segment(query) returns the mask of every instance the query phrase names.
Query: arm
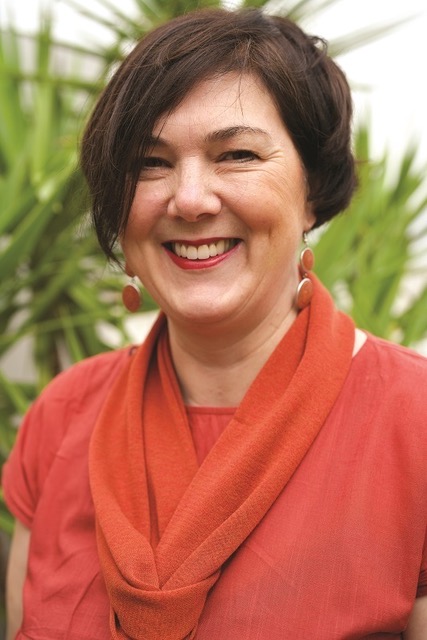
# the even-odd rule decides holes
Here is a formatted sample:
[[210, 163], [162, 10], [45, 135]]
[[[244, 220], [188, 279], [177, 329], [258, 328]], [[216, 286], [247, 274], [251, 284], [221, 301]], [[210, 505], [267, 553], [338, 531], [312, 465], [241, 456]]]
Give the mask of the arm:
[[13, 640], [22, 623], [23, 609], [23, 587], [26, 575], [30, 537], [31, 531], [17, 520], [15, 524], [15, 529], [10, 550], [6, 582], [7, 594], [6, 600], [7, 614], [7, 640]]
[[412, 612], [410, 616], [408, 625], [403, 635], [404, 640], [425, 640], [427, 637], [427, 595], [416, 599]]

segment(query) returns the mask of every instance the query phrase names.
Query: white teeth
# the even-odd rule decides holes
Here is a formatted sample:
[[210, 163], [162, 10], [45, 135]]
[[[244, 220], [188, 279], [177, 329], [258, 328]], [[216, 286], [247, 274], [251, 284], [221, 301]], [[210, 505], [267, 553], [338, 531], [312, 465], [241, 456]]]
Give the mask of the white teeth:
[[206, 245], [202, 245], [197, 248], [197, 257], [199, 260], [206, 259], [210, 257], [209, 247], [205, 244]]
[[217, 247], [216, 244], [213, 243], [209, 245], [209, 253], [211, 257], [214, 257], [218, 255]]
[[172, 243], [172, 249], [177, 256], [193, 260], [203, 260], [220, 255], [230, 250], [235, 245], [235, 241], [231, 239], [222, 239], [214, 243], [200, 245], [197, 247], [193, 245], [187, 245], [176, 242]]
[[196, 260], [198, 257], [198, 252], [197, 247], [193, 246], [189, 245], [191, 246], [188, 246], [186, 251], [187, 255], [186, 254], [187, 259], [194, 260]]

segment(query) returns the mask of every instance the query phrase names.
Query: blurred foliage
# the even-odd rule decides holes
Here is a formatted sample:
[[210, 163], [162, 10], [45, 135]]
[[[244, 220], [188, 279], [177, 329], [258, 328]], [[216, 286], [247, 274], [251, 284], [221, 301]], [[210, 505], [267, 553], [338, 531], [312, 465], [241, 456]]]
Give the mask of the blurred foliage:
[[[104, 336], [114, 334], [116, 345], [128, 341], [119, 295], [123, 276], [106, 265], [83, 213], [87, 207], [87, 191], [77, 164], [78, 139], [88, 110], [125, 50], [147, 30], [192, 8], [219, 5], [218, 0], [134, 0], [135, 12], [126, 12], [111, 0], [98, 0], [107, 17], [101, 18], [97, 9], [74, 0], [64, 0], [85, 18], [103, 25], [110, 34], [109, 44], [94, 44], [91, 48], [56, 42], [52, 35], [52, 18], [46, 13], [41, 18], [39, 32], [33, 36], [20, 34], [13, 25], [0, 32], [0, 269], [0, 359], [18, 357], [17, 347], [26, 339], [31, 338], [30, 369], [34, 371], [33, 382], [15, 381], [0, 372], [0, 465], [6, 458], [13, 442], [19, 418], [40, 390], [63, 366], [112, 347]], [[401, 309], [396, 302], [409, 276], [418, 266], [414, 241], [426, 236], [427, 226], [418, 225], [425, 202], [419, 194], [425, 186], [421, 172], [415, 169], [412, 149], [402, 158], [398, 178], [386, 181], [387, 159], [375, 163], [369, 162], [369, 134], [365, 128], [357, 135], [356, 148], [360, 163], [361, 188], [349, 211], [332, 222], [317, 240], [317, 272], [345, 308], [354, 316], [358, 325], [384, 337], [414, 344], [426, 337], [427, 293], [425, 283], [407, 306]], [[245, 0], [245, 6], [264, 6], [270, 12], [285, 14], [300, 22], [333, 4], [335, 0], [269, 1]], [[390, 24], [387, 28], [369, 28], [362, 33], [348, 34], [330, 44], [330, 51], [337, 54], [368, 42], [395, 26]], [[0, 529], [11, 532], [11, 520], [0, 499]]]
[[355, 153], [359, 161], [359, 189], [348, 210], [333, 220], [321, 235], [315, 246], [317, 274], [334, 295], [338, 304], [352, 316], [358, 326], [376, 335], [409, 346], [414, 346], [427, 338], [427, 182], [425, 169], [416, 168], [416, 150], [411, 147], [395, 165], [392, 177], [387, 156], [376, 162], [370, 161], [369, 130], [362, 126], [355, 138]]
[[[16, 421], [40, 389], [67, 363], [108, 348], [97, 332], [97, 322], [106, 319], [120, 328], [120, 319], [111, 307], [111, 294], [119, 285], [114, 279], [102, 277], [105, 267], [97, 253], [95, 240], [82, 220], [82, 213], [86, 207], [86, 194], [81, 175], [76, 170], [76, 126], [80, 117], [79, 96], [74, 86], [52, 81], [55, 49], [52, 43], [50, 21], [45, 18], [35, 39], [22, 41], [12, 28], [0, 33], [0, 200], [2, 204], [0, 223], [0, 357], [13, 357], [13, 351], [23, 338], [32, 335], [32, 359], [28, 364], [35, 368], [34, 384], [11, 382], [4, 373], [0, 377], [0, 457], [4, 461], [14, 438]], [[25, 56], [32, 58], [34, 67], [27, 70]], [[9, 527], [2, 511], [0, 526]]]

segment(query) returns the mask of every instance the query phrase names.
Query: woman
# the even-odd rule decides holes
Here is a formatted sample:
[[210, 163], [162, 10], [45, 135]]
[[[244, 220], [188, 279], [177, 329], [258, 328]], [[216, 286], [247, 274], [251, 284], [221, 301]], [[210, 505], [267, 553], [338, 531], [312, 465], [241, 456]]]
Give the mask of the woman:
[[319, 40], [308, 36], [288, 20], [252, 11], [213, 11], [191, 13], [153, 31], [134, 50], [117, 71], [98, 102], [84, 135], [81, 161], [93, 197], [93, 215], [101, 246], [111, 259], [120, 245], [129, 277], [138, 276], [163, 311], [143, 346], [84, 361], [57, 378], [30, 410], [4, 474], [5, 499], [18, 520], [9, 569], [10, 637], [38, 639], [84, 639], [229, 640], [404, 638], [414, 640], [427, 637], [427, 555], [425, 545], [427, 514], [425, 404], [417, 389], [426, 382], [427, 362], [416, 354], [355, 330], [351, 320], [334, 309], [331, 298], [310, 272], [313, 254], [304, 250], [300, 268], [296, 258], [307, 233], [346, 208], [355, 187], [354, 163], [350, 148], [351, 101], [346, 80]]

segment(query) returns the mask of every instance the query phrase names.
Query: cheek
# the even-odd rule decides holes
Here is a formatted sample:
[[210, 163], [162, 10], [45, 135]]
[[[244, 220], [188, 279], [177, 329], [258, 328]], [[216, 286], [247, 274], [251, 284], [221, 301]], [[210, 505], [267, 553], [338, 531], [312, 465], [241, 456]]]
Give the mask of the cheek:
[[147, 237], [155, 222], [156, 218], [153, 214], [153, 210], [146, 201], [144, 203], [134, 201], [129, 216], [123, 238], [123, 243], [125, 246], [130, 244], [133, 242], [141, 242]]
[[137, 186], [134, 199], [131, 207], [128, 224], [139, 229], [149, 228], [162, 214], [165, 209], [166, 196], [165, 189], [160, 186], [157, 182], [139, 182]]
[[142, 252], [145, 251], [145, 242], [150, 236], [150, 227], [147, 216], [143, 215], [139, 212], [131, 211], [125, 230], [121, 238], [120, 243], [127, 262], [131, 266], [135, 263], [139, 262]]
[[299, 167], [290, 167], [289, 170], [272, 171], [266, 172], [247, 180], [246, 179], [239, 190], [242, 197], [249, 205], [262, 207], [264, 210], [269, 209], [274, 209], [297, 214], [305, 210], [307, 202], [307, 193], [304, 174]]

